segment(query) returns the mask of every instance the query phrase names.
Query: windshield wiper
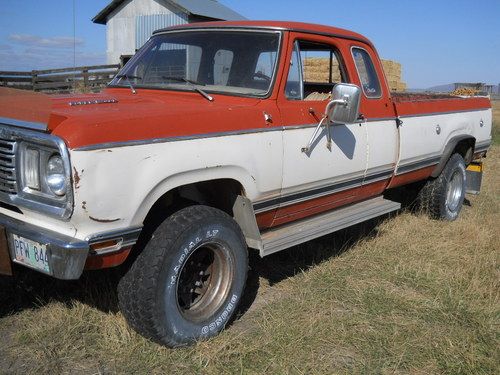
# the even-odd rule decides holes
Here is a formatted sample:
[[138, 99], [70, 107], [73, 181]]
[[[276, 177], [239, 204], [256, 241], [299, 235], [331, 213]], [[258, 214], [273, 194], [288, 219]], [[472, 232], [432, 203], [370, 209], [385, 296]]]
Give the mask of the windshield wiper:
[[193, 89], [199, 93], [205, 98], [210, 101], [213, 101], [214, 99], [213, 97], [195, 85], [199, 85], [204, 86], [206, 85], [183, 77], [175, 76], [162, 76], [163, 79], [166, 79], [175, 81], [184, 82], [190, 85]]
[[115, 77], [118, 78], [121, 80], [121, 78], [126, 78], [127, 81], [130, 87], [133, 94], [136, 94], [136, 91], [131, 82], [131, 79], [142, 79], [142, 77], [133, 75], [124, 74], [120, 74]]

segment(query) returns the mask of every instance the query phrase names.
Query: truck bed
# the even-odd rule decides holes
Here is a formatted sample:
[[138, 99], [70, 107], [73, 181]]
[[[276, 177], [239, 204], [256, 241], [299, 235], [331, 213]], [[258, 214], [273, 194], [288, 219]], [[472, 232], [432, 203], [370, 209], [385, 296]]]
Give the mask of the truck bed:
[[485, 97], [463, 97], [446, 94], [412, 93], [403, 92], [405, 93], [391, 93], [392, 99], [395, 105], [398, 116], [416, 116], [424, 114], [433, 114], [455, 112], [463, 112], [472, 111], [490, 108], [491, 106], [489, 98]]

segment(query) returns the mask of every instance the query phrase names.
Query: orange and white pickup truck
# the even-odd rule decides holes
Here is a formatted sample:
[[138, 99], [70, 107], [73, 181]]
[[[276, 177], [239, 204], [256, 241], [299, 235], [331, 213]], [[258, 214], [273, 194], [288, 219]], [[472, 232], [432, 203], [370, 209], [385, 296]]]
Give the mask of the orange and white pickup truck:
[[[387, 190], [406, 185], [418, 189], [418, 203], [435, 219], [454, 220], [459, 215], [466, 191], [478, 192], [483, 158], [491, 142], [492, 113], [489, 98], [390, 93], [376, 49], [366, 37], [343, 29], [302, 23], [249, 21], [190, 24], [157, 31], [100, 94], [53, 96], [9, 89], [0, 89], [0, 273], [11, 274], [13, 262], [61, 279], [78, 279], [85, 269], [98, 269], [131, 263], [118, 286], [119, 305], [129, 324], [141, 334], [166, 346], [179, 346], [216, 335], [233, 318], [247, 279], [248, 248], [257, 249], [262, 257], [337, 230], [400, 209], [400, 203], [387, 199]], [[311, 70], [310, 58], [327, 65], [321, 72]]]

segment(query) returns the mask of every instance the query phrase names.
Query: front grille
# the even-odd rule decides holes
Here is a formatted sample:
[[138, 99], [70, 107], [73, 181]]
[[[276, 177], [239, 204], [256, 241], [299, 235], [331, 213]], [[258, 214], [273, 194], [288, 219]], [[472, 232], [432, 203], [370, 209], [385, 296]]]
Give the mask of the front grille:
[[15, 150], [16, 152], [16, 142], [5, 138], [0, 138], [0, 192], [1, 192], [13, 195], [17, 194], [16, 169]]

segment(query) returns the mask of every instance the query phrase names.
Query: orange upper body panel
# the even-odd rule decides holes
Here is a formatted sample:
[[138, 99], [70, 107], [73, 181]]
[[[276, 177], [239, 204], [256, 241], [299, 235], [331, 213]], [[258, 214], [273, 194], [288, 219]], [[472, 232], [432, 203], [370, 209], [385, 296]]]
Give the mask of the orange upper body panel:
[[[262, 102], [260, 99], [236, 97], [225, 95], [212, 95], [215, 99], [212, 103], [196, 92], [190, 92], [144, 89], [137, 89], [137, 94], [133, 94], [128, 87], [122, 88], [109, 88], [98, 94], [58, 96], [54, 98], [52, 120], [49, 124], [49, 130], [64, 139], [71, 149], [90, 145], [183, 136], [219, 132], [235, 131], [266, 126], [263, 113], [255, 108]], [[83, 102], [92, 100], [114, 101], [110, 103], [70, 105], [71, 102]]]

